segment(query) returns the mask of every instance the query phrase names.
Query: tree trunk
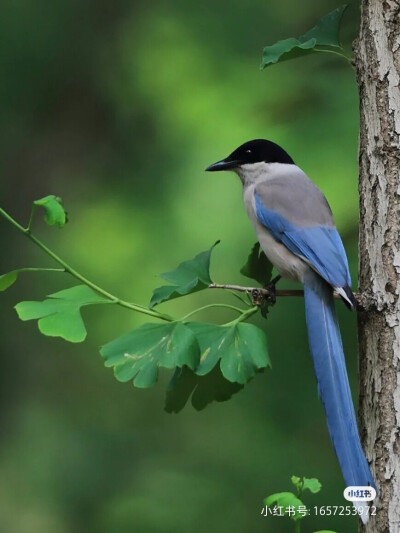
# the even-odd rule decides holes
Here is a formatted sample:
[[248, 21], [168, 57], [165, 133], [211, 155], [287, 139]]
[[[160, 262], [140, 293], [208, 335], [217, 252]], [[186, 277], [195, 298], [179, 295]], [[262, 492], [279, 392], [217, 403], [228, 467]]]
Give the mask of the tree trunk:
[[359, 274], [359, 291], [363, 296], [365, 311], [359, 314], [360, 418], [362, 440], [376, 480], [379, 496], [376, 517], [372, 516], [367, 526], [360, 526], [360, 531], [371, 533], [400, 532], [400, 244], [400, 152], [399, 148], [400, 120], [400, 0], [363, 0], [361, 27], [359, 38], [355, 45], [357, 75], [360, 95], [359, 185], [360, 205]]

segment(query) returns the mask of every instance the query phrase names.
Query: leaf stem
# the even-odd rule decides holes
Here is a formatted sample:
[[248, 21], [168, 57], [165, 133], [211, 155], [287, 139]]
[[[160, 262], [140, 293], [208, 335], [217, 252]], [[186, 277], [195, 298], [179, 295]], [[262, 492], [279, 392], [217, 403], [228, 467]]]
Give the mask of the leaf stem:
[[259, 307], [258, 306], [254, 306], [249, 309], [243, 312], [242, 313], [239, 317], [228, 323], [226, 325], [236, 324], [240, 322], [244, 321], [251, 316], [259, 311]]
[[322, 52], [334, 54], [345, 59], [351, 64], [352, 60], [353, 59], [344, 54], [336, 51], [334, 50], [327, 49], [323, 49], [313, 48], [312, 51], [317, 52]]
[[25, 267], [23, 268], [15, 269], [19, 272], [39, 272], [43, 271], [52, 272], [60, 272], [64, 273], [66, 272], [65, 268], [57, 269], [59, 268], [51, 268], [33, 267]]
[[301, 529], [300, 531], [300, 520], [298, 519], [299, 520], [295, 520], [295, 533], [300, 533]]
[[32, 205], [30, 217], [28, 225], [26, 229], [29, 233], [31, 230], [31, 228], [33, 223], [34, 217], [37, 207], [37, 206], [34, 202]]
[[246, 312], [239, 308], [238, 307], [227, 304], [221, 303], [214, 303], [216, 304], [211, 304], [205, 305], [190, 312], [179, 320], [179, 321], [183, 321], [187, 319], [189, 317], [196, 313], [204, 310], [208, 308], [217, 307], [227, 308], [233, 310], [237, 311], [238, 313], [242, 314]]
[[259, 307], [258, 306], [254, 306], [244, 312], [239, 318], [238, 316], [237, 322], [240, 322], [245, 320], [251, 316], [259, 311]]
[[232, 290], [231, 289], [230, 293], [248, 307], [252, 306], [252, 304], [250, 300], [248, 293], [247, 296], [247, 301], [234, 291]]
[[25, 235], [56, 262], [63, 267], [64, 271], [68, 273], [95, 291], [108, 299], [113, 303], [129, 309], [135, 311], [167, 321], [174, 321], [173, 317], [154, 311], [142, 306], [122, 300], [114, 295], [98, 286], [89, 280], [73, 268], [51, 250], [47, 246], [31, 233], [29, 224], [27, 228], [24, 228], [3, 209], [0, 207], [0, 214], [7, 220], [17, 229]]

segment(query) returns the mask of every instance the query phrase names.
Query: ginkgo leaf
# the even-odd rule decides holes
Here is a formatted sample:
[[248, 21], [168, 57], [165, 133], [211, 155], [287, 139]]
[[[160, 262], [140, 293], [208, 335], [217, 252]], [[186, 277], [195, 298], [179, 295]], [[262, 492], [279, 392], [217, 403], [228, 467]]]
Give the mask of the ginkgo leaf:
[[267, 507], [271, 507], [275, 505], [282, 508], [288, 512], [288, 508], [292, 508], [293, 510], [289, 516], [295, 521], [305, 517], [307, 515], [303, 512], [299, 512], [299, 507], [304, 508], [303, 502], [294, 494], [290, 492], [282, 492], [273, 494], [265, 498], [264, 502]]
[[260, 245], [258, 241], [254, 245], [248, 257], [246, 264], [240, 270], [241, 274], [251, 279], [254, 279], [264, 287], [270, 282], [272, 275], [273, 266], [266, 256], [262, 250], [260, 252]]
[[132, 380], [136, 387], [152, 387], [158, 380], [158, 369], [162, 367], [170, 369], [185, 365], [192, 369], [196, 367], [199, 361], [200, 351], [197, 340], [191, 329], [179, 322], [171, 322], [164, 324], [145, 324], [139, 328], [114, 340], [102, 347], [100, 353], [104, 358], [106, 367], [114, 367], [115, 377], [120, 381], [124, 382]]
[[24, 268], [16, 269], [0, 276], [0, 292], [4, 291], [14, 284], [18, 278], [21, 272], [65, 272], [64, 268], [57, 269], [57, 268], [26, 267]]
[[20, 319], [24, 321], [38, 319], [38, 326], [41, 333], [48, 336], [59, 336], [70, 342], [80, 342], [84, 340], [87, 334], [85, 326], [81, 316], [80, 310], [83, 306], [95, 304], [109, 303], [109, 301], [85, 285], [80, 285], [49, 295], [45, 301], [24, 301], [17, 304], [15, 308]]
[[8, 288], [14, 284], [17, 279], [19, 270], [14, 270], [0, 276], [0, 291], [4, 291]]
[[342, 17], [347, 5], [342, 5], [321, 18], [315, 26], [298, 38], [290, 38], [278, 41], [275, 44], [264, 47], [262, 61], [260, 67], [262, 69], [272, 64], [301, 56], [307, 55], [319, 51], [329, 50], [332, 48], [341, 48], [339, 37], [340, 24]]
[[313, 493], [317, 493], [321, 490], [322, 486], [318, 479], [314, 478], [309, 478], [303, 477], [302, 488], [304, 490], [306, 489]]
[[299, 38], [302, 43], [310, 39], [315, 39], [318, 46], [326, 46], [341, 47], [339, 39], [340, 24], [343, 15], [348, 5], [346, 4], [340, 6], [321, 18], [314, 27], [304, 34]]
[[173, 285], [165, 285], [155, 289], [150, 302], [150, 309], [162, 302], [205, 289], [212, 282], [209, 271], [211, 254], [214, 248], [219, 242], [218, 240], [211, 248], [197, 255], [192, 259], [182, 262], [175, 270], [161, 274], [161, 277]]
[[312, 53], [316, 45], [316, 39], [310, 39], [306, 42], [302, 42], [298, 39], [294, 38], [290, 38], [278, 41], [274, 44], [264, 48], [261, 66], [261, 70], [271, 64], [275, 64], [281, 61], [292, 59]]
[[197, 410], [202, 410], [210, 403], [214, 401], [221, 402], [226, 401], [239, 391], [243, 389], [243, 385], [237, 383], [233, 383], [224, 378], [218, 365], [205, 375], [200, 376], [186, 366], [176, 369], [172, 378], [168, 386], [165, 405], [165, 410], [170, 413], [177, 413], [183, 409], [190, 398], [193, 407]]
[[233, 323], [221, 326], [212, 324], [192, 322], [187, 324], [198, 340], [201, 352], [200, 363], [196, 369], [196, 374], [203, 375], [208, 373], [219, 363], [222, 374], [229, 382], [244, 384], [256, 374], [258, 370], [270, 366], [270, 362], [265, 335], [263, 331], [254, 325], [246, 323]]
[[295, 476], [291, 476], [291, 480], [293, 484], [297, 489], [297, 490], [301, 492], [305, 490], [308, 490], [313, 493], [317, 493], [321, 490], [322, 486], [317, 478], [308, 478], [304, 477], [302, 478]]
[[39, 206], [44, 208], [45, 212], [45, 222], [49, 225], [56, 225], [60, 227], [64, 226], [67, 221], [66, 211], [64, 210], [62, 199], [54, 195], [50, 195], [33, 202], [35, 206]]

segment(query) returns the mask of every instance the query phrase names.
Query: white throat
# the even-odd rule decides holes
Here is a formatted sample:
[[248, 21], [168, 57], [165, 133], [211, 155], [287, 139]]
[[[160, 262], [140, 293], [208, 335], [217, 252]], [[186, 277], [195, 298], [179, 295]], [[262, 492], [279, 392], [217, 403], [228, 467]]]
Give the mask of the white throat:
[[234, 169], [242, 182], [244, 187], [247, 187], [253, 184], [256, 184], [261, 181], [265, 181], [269, 179], [286, 176], [295, 172], [303, 173], [300, 168], [293, 164], [275, 163], [258, 162], [256, 163], [246, 163]]

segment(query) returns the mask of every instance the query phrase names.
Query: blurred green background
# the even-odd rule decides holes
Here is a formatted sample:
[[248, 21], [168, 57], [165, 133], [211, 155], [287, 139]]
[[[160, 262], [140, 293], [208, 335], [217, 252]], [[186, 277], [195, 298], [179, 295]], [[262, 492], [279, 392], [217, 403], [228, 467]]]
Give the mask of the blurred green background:
[[[302, 34], [338, 3], [331, 1], [237, 1], [215, 0], [166, 2], [79, 0], [3, 0], [0, 10], [1, 205], [25, 224], [33, 200], [52, 193], [63, 197], [70, 219], [65, 229], [46, 228], [38, 216], [34, 230], [79, 271], [112, 292], [139, 303], [148, 303], [152, 289], [161, 283], [156, 276], [210, 246], [217, 239], [223, 240], [213, 256], [212, 275], [216, 282], [247, 283], [238, 272], [256, 238], [242, 206], [240, 181], [231, 173], [207, 174], [203, 169], [249, 139], [263, 137], [280, 143], [328, 196], [347, 249], [356, 287], [358, 96], [353, 71], [345, 61], [327, 54], [317, 54], [259, 71], [262, 47], [279, 39]], [[166, 372], [157, 388], [142, 391], [116, 381], [98, 353], [99, 346], [145, 321], [144, 317], [122, 309], [84, 309], [89, 333], [86, 343], [74, 345], [38, 334], [36, 323], [19, 323], [12, 305], [23, 299], [42, 299], [45, 295], [76, 283], [62, 274], [22, 274], [18, 283], [1, 296], [2, 327], [1, 352], [0, 530], [7, 533], [88, 532], [199, 533], [286, 532], [295, 529], [287, 518], [261, 517], [262, 499], [272, 492], [290, 490], [290, 475], [318, 477], [324, 486], [320, 495], [305, 497], [308, 505], [344, 505], [341, 473], [329, 439], [308, 350], [302, 300], [281, 298], [266, 322], [257, 321], [267, 331], [273, 369], [260, 376], [227, 403], [214, 404], [197, 413], [189, 404], [178, 416], [163, 412]], [[8, 224], [0, 220], [2, 244], [1, 273], [22, 266], [53, 266], [50, 260]], [[356, 316], [338, 305], [352, 389], [357, 391]], [[325, 528], [343, 532], [357, 531], [354, 517], [309, 517], [301, 528], [305, 533]], [[229, 300], [229, 296], [207, 291], [159, 307], [178, 316], [205, 302]], [[342, 37], [348, 52], [358, 29], [358, 2], [354, 2], [345, 14]], [[203, 320], [227, 321], [232, 314], [216, 312], [197, 317]]]

